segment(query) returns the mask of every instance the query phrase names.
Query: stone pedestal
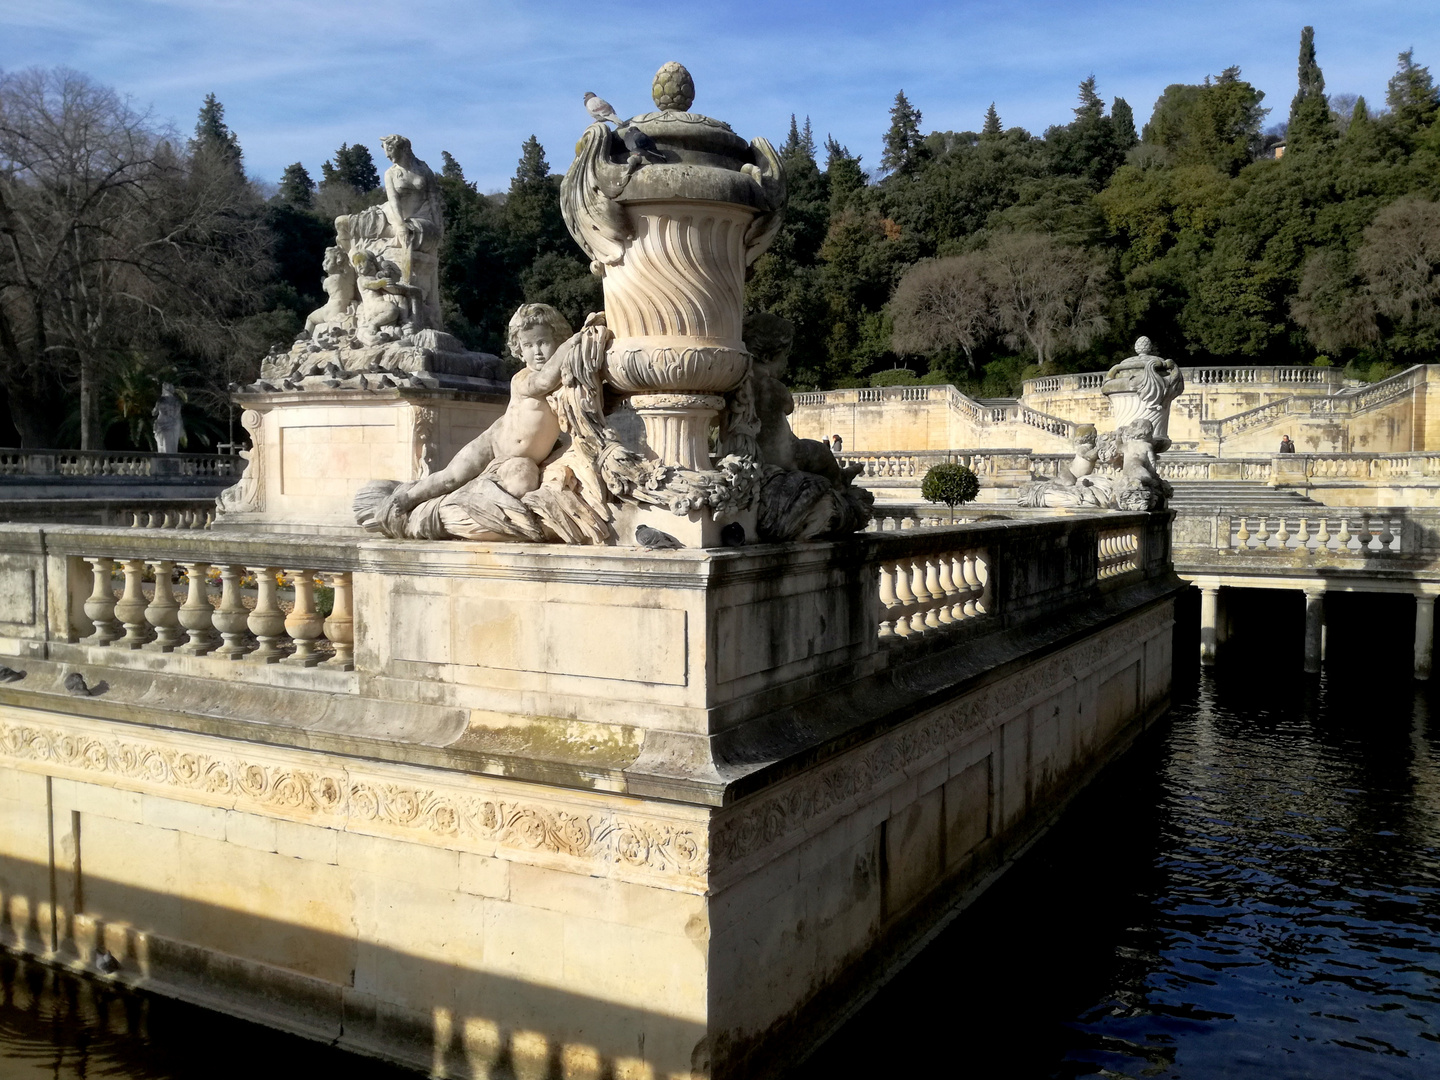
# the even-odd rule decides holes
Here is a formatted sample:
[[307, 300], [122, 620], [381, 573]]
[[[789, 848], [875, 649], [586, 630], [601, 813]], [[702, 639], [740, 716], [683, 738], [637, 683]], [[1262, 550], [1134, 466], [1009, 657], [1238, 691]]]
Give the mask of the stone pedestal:
[[365, 535], [355, 521], [352, 503], [359, 486], [376, 479], [414, 480], [446, 464], [459, 449], [490, 426], [506, 408], [504, 389], [497, 386], [494, 391], [443, 389], [327, 390], [235, 394], [236, 403], [246, 408], [241, 420], [252, 441], [248, 464], [239, 482], [220, 496], [216, 527], [323, 533], [327, 535]]
[[1324, 591], [1305, 590], [1304, 669], [1306, 673], [1317, 674], [1321, 671], [1324, 651]]
[[1417, 596], [1414, 644], [1414, 678], [1425, 682], [1430, 678], [1432, 667], [1434, 628], [1434, 596]]

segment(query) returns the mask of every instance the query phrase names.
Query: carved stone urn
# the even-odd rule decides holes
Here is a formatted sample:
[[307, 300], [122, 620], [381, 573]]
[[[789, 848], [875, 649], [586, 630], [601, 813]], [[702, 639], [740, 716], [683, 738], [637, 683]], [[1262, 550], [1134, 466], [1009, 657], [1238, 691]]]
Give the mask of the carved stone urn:
[[650, 453], [666, 464], [702, 471], [713, 469], [708, 449], [710, 427], [724, 404], [724, 394], [740, 385], [751, 363], [742, 338], [745, 269], [767, 248], [780, 224], [786, 198], [783, 170], [773, 146], [761, 137], [747, 143], [723, 122], [690, 112], [694, 85], [686, 69], [671, 62], [656, 75], [654, 98], [660, 109], [623, 122], [613, 131], [602, 121], [585, 130], [562, 186], [562, 209], [571, 234], [591, 258], [592, 271], [603, 277], [606, 320], [615, 337], [608, 358], [608, 383], [626, 393], [643, 422]]
[[1169, 448], [1168, 425], [1170, 404], [1184, 389], [1184, 381], [1178, 363], [1155, 355], [1150, 338], [1142, 336], [1135, 343], [1135, 354], [1109, 370], [1100, 389], [1109, 399], [1117, 431], [1136, 420], [1143, 419], [1150, 422], [1158, 453]]

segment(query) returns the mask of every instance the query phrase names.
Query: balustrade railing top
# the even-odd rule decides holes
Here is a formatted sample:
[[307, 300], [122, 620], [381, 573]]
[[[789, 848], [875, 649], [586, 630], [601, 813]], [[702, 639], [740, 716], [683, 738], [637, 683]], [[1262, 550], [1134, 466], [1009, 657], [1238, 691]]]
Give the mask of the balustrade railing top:
[[239, 476], [246, 462], [237, 456], [214, 454], [165, 454], [138, 452], [0, 448], [0, 476], [25, 477], [215, 477], [219, 478]]

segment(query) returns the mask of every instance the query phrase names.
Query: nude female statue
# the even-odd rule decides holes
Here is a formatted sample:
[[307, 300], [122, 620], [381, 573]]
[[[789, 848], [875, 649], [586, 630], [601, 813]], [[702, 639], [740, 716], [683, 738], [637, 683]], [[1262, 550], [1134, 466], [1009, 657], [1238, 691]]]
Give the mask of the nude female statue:
[[378, 240], [388, 240], [384, 254], [400, 268], [403, 284], [419, 290], [420, 296], [416, 305], [416, 329], [439, 329], [443, 324], [439, 306], [438, 253], [443, 234], [443, 212], [438, 181], [429, 166], [414, 155], [409, 139], [399, 135], [387, 135], [381, 144], [392, 165], [384, 172], [385, 204], [336, 218], [337, 243], [353, 253], [355, 245]]

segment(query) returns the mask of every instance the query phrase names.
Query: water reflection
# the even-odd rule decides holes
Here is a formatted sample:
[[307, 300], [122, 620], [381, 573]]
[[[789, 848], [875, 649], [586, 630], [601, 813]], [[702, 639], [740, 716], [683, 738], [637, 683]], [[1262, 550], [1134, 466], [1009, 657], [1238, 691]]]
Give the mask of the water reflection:
[[342, 1074], [351, 1080], [413, 1080], [415, 1074], [329, 1048], [324, 1045], [167, 1000], [116, 990], [90, 980], [62, 974], [0, 953], [0, 1080], [87, 1080], [103, 1076], [138, 1080], [253, 1080], [258, 1076], [324, 1076]]
[[1208, 1077], [1415, 1077], [1440, 1075], [1440, 723], [1430, 717], [1440, 694], [1414, 688], [1400, 654], [1394, 669], [1334, 657], [1324, 680], [1286, 674], [1261, 650], [1231, 657], [1213, 677], [1182, 672], [1171, 725], [1127, 758], [989, 894], [981, 899], [811, 1060], [805, 1076]]

